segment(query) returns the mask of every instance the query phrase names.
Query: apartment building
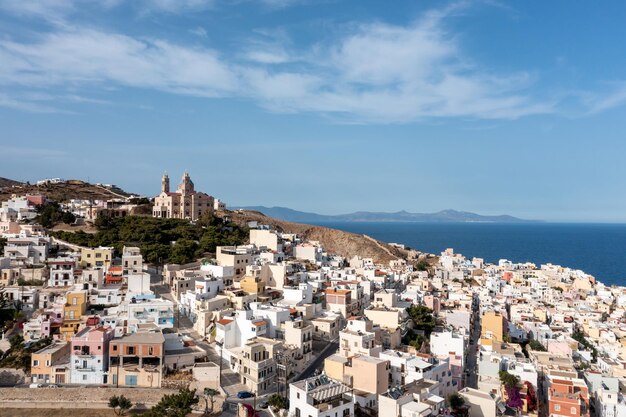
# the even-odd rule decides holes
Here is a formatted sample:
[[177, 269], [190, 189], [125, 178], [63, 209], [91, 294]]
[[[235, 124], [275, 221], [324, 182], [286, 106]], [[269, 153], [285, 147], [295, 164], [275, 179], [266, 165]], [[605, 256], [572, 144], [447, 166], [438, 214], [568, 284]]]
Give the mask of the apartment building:
[[81, 248], [80, 263], [81, 268], [103, 268], [108, 270], [111, 265], [112, 259], [113, 259], [114, 249], [113, 247], [99, 247], [95, 248]]
[[4, 248], [4, 257], [9, 258], [14, 264], [23, 265], [34, 265], [43, 263], [47, 260], [50, 244], [50, 237], [34, 236], [29, 236], [24, 234], [17, 237], [8, 238]]
[[231, 356], [230, 358], [231, 368], [240, 375], [241, 383], [247, 387], [250, 391], [256, 394], [261, 394], [275, 389], [277, 371], [277, 367], [274, 356], [281, 342], [265, 338], [254, 338], [247, 341], [243, 346], [231, 349]]
[[122, 253], [122, 264], [124, 275], [135, 274], [141, 273], [143, 270], [143, 258], [140, 251], [139, 247], [128, 247], [124, 246]]
[[547, 397], [547, 403], [548, 412], [550, 417], [559, 417], [563, 416], [572, 417], [576, 416], [581, 417], [589, 416], [589, 390], [584, 380], [564, 375], [556, 370], [546, 375]]
[[378, 396], [378, 413], [379, 417], [415, 417], [434, 416], [441, 415], [445, 406], [445, 399], [440, 396], [437, 389], [438, 385], [432, 381], [423, 380], [411, 382], [412, 383], [392, 388], [388, 391]]
[[355, 414], [353, 397], [351, 393], [352, 389], [346, 385], [330, 379], [324, 375], [305, 379], [290, 384], [289, 395], [289, 415], [296, 417], [326, 417], [330, 416], [345, 417], [353, 417]]
[[66, 301], [63, 308], [63, 323], [60, 329], [60, 334], [63, 339], [68, 341], [78, 332], [81, 322], [81, 317], [86, 314], [88, 300], [86, 291], [76, 291], [66, 293]]
[[108, 380], [109, 352], [109, 341], [115, 336], [112, 328], [98, 326], [100, 327], [86, 327], [81, 330], [71, 338], [70, 375], [70, 381], [75, 384], [107, 384]]
[[234, 268], [234, 281], [239, 282], [246, 272], [246, 267], [253, 264], [253, 257], [256, 252], [256, 250], [253, 245], [248, 245], [246, 246], [218, 246], [216, 249], [216, 260], [219, 266], [230, 266]]
[[358, 316], [353, 316], [348, 319], [347, 327], [339, 333], [340, 337], [340, 345], [339, 347], [341, 356], [349, 357], [359, 355], [364, 355], [377, 357], [382, 350], [381, 346], [375, 345], [375, 335], [371, 321], [364, 317]]
[[65, 341], [58, 341], [58, 340], [45, 347], [31, 354], [31, 382], [36, 383], [47, 383], [62, 384], [70, 382], [68, 374], [68, 370], [70, 366], [70, 344]]
[[162, 380], [163, 364], [165, 338], [160, 331], [138, 331], [138, 332], [130, 334], [111, 340], [109, 351], [109, 380], [111, 385], [117, 387], [139, 387], [160, 388]]
[[51, 287], [66, 287], [74, 285], [77, 272], [75, 268], [76, 264], [75, 259], [67, 257], [65, 258], [52, 258], [48, 260], [49, 273], [48, 286]]

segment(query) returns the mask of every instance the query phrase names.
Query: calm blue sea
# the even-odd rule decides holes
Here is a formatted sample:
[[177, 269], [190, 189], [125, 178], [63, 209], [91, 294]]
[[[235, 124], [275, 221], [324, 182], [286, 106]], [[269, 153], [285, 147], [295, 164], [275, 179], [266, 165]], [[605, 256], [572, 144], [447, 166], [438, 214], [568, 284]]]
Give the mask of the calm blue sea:
[[480, 257], [489, 262], [497, 263], [498, 259], [508, 259], [515, 262], [551, 263], [583, 270], [606, 284], [626, 285], [626, 233], [626, 224], [590, 224], [534, 223], [508, 224], [502, 223], [405, 223], [327, 222], [320, 225], [371, 236], [382, 241], [401, 243], [421, 251], [438, 254], [449, 246], [468, 257]]

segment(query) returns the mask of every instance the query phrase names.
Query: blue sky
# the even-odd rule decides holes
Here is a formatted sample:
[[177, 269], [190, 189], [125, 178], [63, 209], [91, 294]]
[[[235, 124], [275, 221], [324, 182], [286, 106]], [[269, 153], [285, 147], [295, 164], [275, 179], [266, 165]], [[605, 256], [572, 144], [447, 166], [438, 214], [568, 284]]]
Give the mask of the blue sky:
[[174, 184], [187, 168], [198, 188], [235, 205], [277, 205], [329, 214], [360, 210], [432, 212], [447, 208], [558, 221], [626, 221], [626, 105], [626, 2], [603, 2], [601, 8], [584, 2], [409, 1], [269, 0], [32, 0], [0, 0], [0, 176], [31, 181], [48, 177], [76, 178], [119, 185], [128, 190], [148, 195], [158, 194], [161, 173], [168, 170]]

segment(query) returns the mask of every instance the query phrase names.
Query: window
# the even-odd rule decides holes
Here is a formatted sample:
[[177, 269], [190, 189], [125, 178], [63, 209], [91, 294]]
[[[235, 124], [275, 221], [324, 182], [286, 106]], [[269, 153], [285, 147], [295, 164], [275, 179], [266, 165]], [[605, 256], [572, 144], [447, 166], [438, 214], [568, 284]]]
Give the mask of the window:
[[33, 366], [39, 366], [39, 361], [37, 360], [33, 360]]
[[85, 381], [87, 380], [87, 375], [82, 375], [82, 380]]
[[117, 345], [113, 345], [113, 351], [117, 351], [118, 346]]
[[136, 386], [137, 384], [137, 376], [135, 375], [126, 375], [125, 378], [125, 385], [130, 386]]
[[131, 346], [127, 347], [127, 354], [132, 355], [136, 354], [135, 353], [135, 348], [134, 346]]
[[576, 415], [577, 413], [577, 408], [575, 407], [571, 407], [571, 413], [572, 415]]
[[46, 366], [50, 366], [50, 360], [46, 360], [45, 364]]
[[151, 345], [148, 349], [148, 355], [153, 355], [153, 348]]
[[555, 404], [554, 409], [556, 411], [560, 411], [560, 404]]

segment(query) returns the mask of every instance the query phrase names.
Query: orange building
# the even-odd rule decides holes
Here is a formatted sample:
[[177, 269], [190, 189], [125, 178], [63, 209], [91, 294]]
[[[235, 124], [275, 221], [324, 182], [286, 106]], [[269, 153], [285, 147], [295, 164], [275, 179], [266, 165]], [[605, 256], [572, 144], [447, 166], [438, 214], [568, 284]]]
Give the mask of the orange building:
[[588, 388], [584, 380], [555, 374], [550, 374], [548, 377], [548, 415], [551, 417], [558, 417], [562, 416], [573, 417], [584, 417], [589, 415], [589, 395]]

